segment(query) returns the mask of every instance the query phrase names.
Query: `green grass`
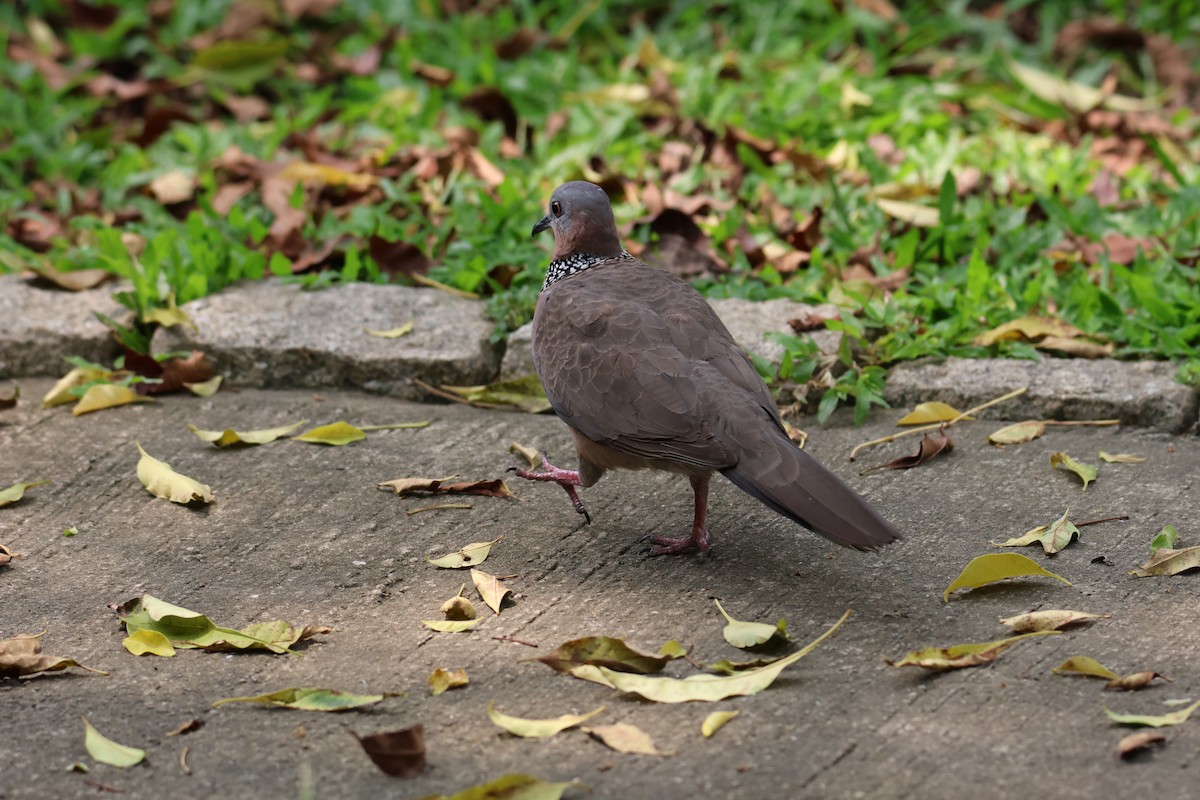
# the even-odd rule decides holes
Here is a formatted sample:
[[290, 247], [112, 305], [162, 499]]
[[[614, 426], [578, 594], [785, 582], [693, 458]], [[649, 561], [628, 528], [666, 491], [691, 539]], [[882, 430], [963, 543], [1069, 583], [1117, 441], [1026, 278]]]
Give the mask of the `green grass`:
[[[1144, 4], [1129, 16], [1119, 2], [1008, 3], [1004, 15], [984, 17], [963, 3], [905, 3], [900, 22], [889, 22], [847, 3], [731, 1], [714, 10], [706, 4], [515, 2], [447, 15], [435, 1], [350, 0], [317, 18], [285, 19], [273, 2], [258, 22], [204, 42], [233, 6], [228, 0], [179, 1], [153, 20], [149, 4], [122, 3], [105, 26], [87, 27], [54, 1], [0, 8], [0, 45], [25, 51], [0, 66], [0, 269], [15, 270], [40, 262], [66, 269], [101, 266], [132, 281], [123, 302], [138, 313], [207, 295], [237, 280], [292, 272], [291, 261], [269, 234], [274, 217], [256, 183], [225, 215], [211, 208], [220, 187], [242, 180], [222, 160], [234, 146], [259, 163], [282, 164], [320, 152], [377, 178], [366, 194], [335, 185], [295, 190], [290, 200], [311, 209], [298, 250], [338, 243], [316, 273], [295, 277], [315, 287], [339, 280], [401, 280], [371, 257], [370, 237], [411, 242], [434, 261], [431, 278], [485, 296], [499, 336], [531, 318], [549, 245], [527, 235], [554, 185], [574, 177], [620, 181], [638, 198], [647, 183], [730, 205], [697, 220], [732, 271], [695, 280], [707, 295], [838, 302], [852, 312], [829, 324], [849, 334], [840, 375], [819, 406], [824, 418], [838, 401], [855, 402], [861, 416], [881, 398], [883, 365], [927, 355], [1037, 357], [1029, 343], [972, 344], [978, 333], [1027, 313], [1052, 313], [1114, 343], [1119, 358], [1172, 359], [1185, 382], [1200, 383], [1200, 180], [1195, 115], [1185, 107], [1146, 114], [1175, 132], [1116, 135], [1062, 104], [1038, 97], [1009, 66], [1014, 61], [1096, 86], [1111, 73], [1122, 95], [1168, 97], [1146, 54], [1084, 49], [1065, 76], [1053, 39], [1068, 21], [1108, 15], [1179, 41], [1195, 41], [1200, 25], [1194, 2]], [[748, 260], [739, 230], [760, 245], [784, 246], [771, 202], [799, 220], [815, 207], [825, 210], [821, 238], [807, 266], [790, 275]], [[1129, 264], [1053, 252], [1064, 240], [1098, 241], [1110, 233], [1154, 241]], [[936, 227], [915, 228], [887, 216], [874, 201], [879, 187], [898, 184], [941, 215]], [[842, 278], [854, 252], [877, 242], [867, 259], [879, 277], [907, 268], [911, 276], [889, 295]], [[1118, 202], [1103, 206], [1089, 191], [1105, 164], [1090, 151], [1097, 142], [1134, 155], [1130, 166], [1112, 177]], [[194, 199], [168, 209], [146, 189], [153, 178], [177, 169], [196, 179]], [[129, 103], [88, 91], [90, 82], [102, 75], [164, 83]], [[819, 368], [806, 346], [792, 341], [780, 385], [806, 382]], [[488, 86], [510, 102], [516, 121], [483, 120], [468, 98]], [[61, 232], [36, 253], [18, 233], [31, 215], [58, 221]], [[638, 203], [618, 203], [616, 215], [635, 243], [654, 244]], [[500, 58], [494, 45], [522, 29], [538, 31], [539, 42], [517, 59]], [[187, 115], [150, 144], [139, 140], [147, 117], [171, 108]], [[266, 104], [263, 118], [240, 123], [225, 107], [230, 98], [257, 98]], [[1029, 4], [1039, 7], [1032, 43], [1018, 38], [1008, 20]], [[490, 188], [465, 156], [472, 145], [505, 175]], [[64, 83], [54, 88], [28, 54], [41, 50], [60, 64]], [[766, 155], [744, 143], [723, 147], [732, 128], [775, 143]], [[952, 177], [974, 166], [984, 177], [978, 188], [957, 197]], [[379, 66], [356, 75], [344, 65], [374, 46], [380, 49]], [[881, 158], [867, 142], [885, 134], [904, 155], [896, 163]], [[413, 74], [417, 62], [453, 71], [444, 87]], [[772, 157], [771, 152], [824, 158], [835, 166], [814, 175], [800, 158]], [[664, 176], [662, 153], [683, 144], [683, 167]], [[1106, 124], [1129, 127], [1141, 118], [1120, 113]], [[135, 259], [126, 245], [135, 237], [144, 245]]]

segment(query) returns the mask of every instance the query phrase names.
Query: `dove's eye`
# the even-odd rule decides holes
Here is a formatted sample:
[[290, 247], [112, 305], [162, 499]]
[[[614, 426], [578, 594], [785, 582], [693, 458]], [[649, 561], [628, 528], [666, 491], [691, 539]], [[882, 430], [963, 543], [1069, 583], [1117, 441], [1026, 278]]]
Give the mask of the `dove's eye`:
[[556, 201], [551, 204], [551, 208], [552, 214], [556, 217], [561, 217], [562, 213], [562, 205]]

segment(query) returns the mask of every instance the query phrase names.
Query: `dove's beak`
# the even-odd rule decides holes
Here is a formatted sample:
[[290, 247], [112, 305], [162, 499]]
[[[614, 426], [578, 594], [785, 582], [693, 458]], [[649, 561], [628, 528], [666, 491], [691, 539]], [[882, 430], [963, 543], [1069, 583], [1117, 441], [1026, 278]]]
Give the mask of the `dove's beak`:
[[531, 236], [536, 236], [543, 231], [551, 226], [552, 220], [548, 214], [538, 221], [533, 227]]

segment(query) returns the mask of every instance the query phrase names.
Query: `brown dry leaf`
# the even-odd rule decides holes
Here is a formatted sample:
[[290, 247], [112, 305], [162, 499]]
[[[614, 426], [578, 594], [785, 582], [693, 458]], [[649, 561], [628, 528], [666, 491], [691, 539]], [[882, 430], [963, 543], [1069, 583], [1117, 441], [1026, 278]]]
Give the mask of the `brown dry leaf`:
[[413, 74], [434, 86], [445, 87], [451, 84], [455, 79], [455, 73], [447, 68], [421, 62], [415, 60], [409, 63]]
[[952, 439], [942, 431], [935, 433], [926, 433], [923, 437], [918, 450], [915, 454], [898, 458], [886, 463], [867, 468], [861, 471], [860, 476], [881, 469], [910, 469], [918, 466], [943, 453], [947, 453], [953, 450], [954, 444]]
[[1149, 685], [1154, 679], [1158, 678], [1169, 682], [1173, 681], [1160, 673], [1152, 671], [1140, 671], [1120, 677], [1112, 679], [1105, 685], [1105, 689], [1130, 691], [1142, 689]]
[[191, 199], [196, 189], [196, 179], [193, 175], [177, 169], [169, 171], [158, 176], [151, 181], [148, 188], [152, 196], [164, 205], [172, 205], [185, 202]]
[[471, 568], [471, 574], [472, 580], [481, 597], [490, 609], [499, 616], [504, 599], [512, 593], [511, 589], [505, 588], [498, 577], [477, 569]]
[[35, 634], [21, 634], [12, 638], [0, 640], [0, 677], [9, 677], [28, 676], [75, 667], [101, 675], [108, 675], [109, 673], [82, 665], [73, 659], [46, 655], [41, 654], [41, 637], [45, 632]]
[[503, 60], [514, 60], [528, 52], [542, 40], [542, 33], [532, 28], [521, 28], [498, 42], [494, 46], [497, 57]]
[[88, 269], [69, 271], [61, 271], [46, 263], [33, 263], [29, 267], [38, 277], [60, 288], [75, 292], [88, 290], [116, 277], [113, 273], [100, 269]]
[[1108, 619], [1112, 615], [1095, 614], [1070, 610], [1043, 610], [1000, 619], [1001, 624], [1009, 626], [1014, 633], [1020, 633], [1050, 630], [1059, 630], [1066, 627], [1082, 623], [1088, 623], [1102, 619]]
[[21, 557], [23, 554], [14, 551], [2, 544], [0, 544], [0, 566], [3, 566], [9, 563], [12, 559]]
[[1060, 339], [1070, 339], [1086, 335], [1081, 330], [1058, 318], [1033, 315], [1027, 315], [1010, 321], [977, 336], [973, 343], [978, 346], [989, 346], [1000, 341], [1022, 341], [1035, 342], [1047, 337], [1054, 337]]
[[609, 725], [590, 727], [584, 726], [582, 730], [598, 740], [611, 749], [621, 753], [666, 756], [674, 755], [674, 751], [661, 751], [656, 748], [650, 736], [636, 726], [625, 723], [618, 723]]
[[1189, 570], [1200, 568], [1200, 545], [1180, 549], [1162, 548], [1154, 551], [1148, 561], [1139, 568], [1129, 573], [1138, 577], [1161, 576], [1169, 576], [1176, 575]]
[[616, 671], [644, 674], [660, 672], [668, 662], [680, 656], [666, 653], [651, 655], [635, 650], [620, 639], [606, 636], [588, 636], [564, 642], [551, 653], [535, 659], [559, 672], [569, 672], [581, 666], [604, 667]]
[[1166, 736], [1158, 731], [1144, 731], [1130, 734], [1121, 739], [1117, 747], [1117, 754], [1119, 758], [1126, 758], [1144, 749], [1153, 744], [1166, 741]]
[[418, 776], [426, 767], [426, 750], [423, 735], [423, 726], [419, 724], [405, 729], [385, 732], [363, 737], [351, 731], [371, 760], [385, 773], [395, 777], [412, 778]]
[[378, 488], [394, 490], [397, 495], [404, 495], [417, 493], [434, 494], [465, 494], [495, 497], [510, 497], [514, 496], [502, 479], [450, 482], [458, 475], [451, 475], [446, 477], [433, 479], [425, 478], [401, 478], [377, 484]]

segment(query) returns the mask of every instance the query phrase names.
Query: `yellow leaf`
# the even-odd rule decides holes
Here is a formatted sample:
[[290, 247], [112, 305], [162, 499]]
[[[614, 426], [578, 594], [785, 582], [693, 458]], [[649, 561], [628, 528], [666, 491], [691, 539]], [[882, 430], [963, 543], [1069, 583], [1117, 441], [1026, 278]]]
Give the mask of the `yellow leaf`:
[[1046, 428], [1046, 421], [1026, 421], [1004, 427], [989, 435], [988, 440], [992, 445], [1004, 445], [1025, 443], [1043, 435]]
[[89, 723], [87, 719], [83, 718], [85, 729], [85, 746], [89, 755], [98, 762], [121, 768], [126, 768], [140, 763], [146, 756], [146, 751], [116, 743], [101, 734]]
[[713, 599], [718, 609], [727, 622], [723, 630], [723, 635], [726, 641], [734, 647], [743, 648], [750, 648], [762, 645], [777, 637], [787, 641], [786, 620], [780, 619], [778, 623], [774, 625], [763, 623], [737, 621], [726, 613], [719, 600]]
[[541, 464], [541, 455], [538, 450], [520, 444], [516, 442], [511, 442], [509, 446], [509, 452], [521, 455], [528, 463], [530, 469], [535, 469]]
[[940, 223], [940, 214], [939, 209], [909, 202], [880, 198], [875, 200], [876, 205], [887, 215], [917, 227], [937, 227]]
[[210, 503], [214, 500], [210, 487], [174, 471], [168, 464], [150, 456], [141, 448], [140, 443], [134, 442], [141, 456], [137, 466], [137, 474], [144, 487], [155, 496], [183, 504], [199, 501]]
[[1068, 518], [1069, 508], [1061, 517], [1048, 526], [1044, 525], [1036, 527], [1020, 537], [1012, 538], [1000, 543], [993, 543], [997, 546], [1003, 547], [1024, 546], [1035, 543], [1041, 543], [1046, 554], [1051, 555], [1060, 551], [1068, 545], [1072, 540], [1080, 535], [1078, 528]]
[[364, 332], [375, 337], [390, 339], [403, 337], [411, 332], [414, 326], [414, 322], [410, 321], [402, 325], [394, 328], [383, 330], [370, 329], [364, 327]]
[[1191, 569], [1200, 568], [1200, 545], [1179, 549], [1162, 548], [1154, 551], [1148, 561], [1136, 570], [1129, 573], [1138, 577], [1163, 576], [1172, 576]]
[[1010, 578], [1033, 576], [1051, 577], [1069, 586], [1073, 585], [1064, 578], [1043, 568], [1031, 559], [1023, 555], [1006, 553], [982, 555], [971, 560], [963, 569], [959, 575], [947, 588], [944, 593], [944, 602], [948, 602], [949, 595], [959, 589], [967, 588], [972, 589]]
[[163, 633], [147, 628], [141, 628], [123, 639], [122, 644], [128, 652], [136, 656], [150, 654], [162, 657], [173, 657], [176, 651], [170, 640]]
[[497, 726], [516, 736], [524, 738], [548, 738], [564, 730], [574, 727], [604, 711], [604, 705], [583, 715], [565, 715], [548, 719], [529, 719], [510, 716], [494, 710], [494, 701], [488, 703], [487, 712], [488, 718]]
[[1157, 716], [1122, 714], [1113, 712], [1106, 707], [1103, 709], [1110, 719], [1116, 723], [1135, 726], [1158, 727], [1177, 725], [1185, 722], [1196, 709], [1200, 707], [1200, 699], [1185, 708], [1166, 714]]
[[1112, 454], [1103, 450], [1099, 450], [1099, 458], [1106, 463], [1141, 463], [1146, 461], [1146, 458], [1131, 454]]
[[314, 428], [300, 435], [291, 438], [297, 441], [334, 446], [340, 446], [363, 440], [367, 437], [362, 430], [343, 421]]
[[1058, 630], [1075, 624], [1110, 618], [1111, 615], [1094, 614], [1070, 610], [1043, 610], [1000, 619], [1001, 623], [1010, 627], [1014, 633], [1019, 633], [1050, 630]]
[[470, 543], [455, 552], [438, 558], [426, 558], [427, 562], [439, 568], [448, 569], [455, 569], [482, 564], [488, 556], [492, 547], [504, 538], [502, 535], [491, 541]]
[[961, 412], [945, 403], [937, 402], [927, 402], [916, 405], [915, 409], [896, 423], [901, 426], [928, 424], [958, 419], [971, 420], [971, 417], [961, 417]]
[[346, 186], [357, 191], [364, 191], [377, 181], [372, 174], [351, 172], [327, 165], [303, 161], [293, 161], [281, 169], [277, 175], [280, 180], [299, 182], [312, 186], [329, 185]]
[[498, 615], [500, 611], [504, 598], [512, 593], [510, 589], [504, 587], [497, 577], [477, 569], [471, 568], [471, 574], [472, 580], [485, 603]]
[[147, 403], [154, 402], [153, 398], [144, 397], [138, 394], [133, 388], [111, 384], [97, 384], [88, 388], [83, 396], [72, 410], [72, 414], [76, 416], [104, 409], [135, 403]]
[[1047, 635], [1058, 635], [1060, 631], [1038, 631], [996, 641], [955, 645], [943, 648], [932, 647], [910, 652], [898, 660], [887, 662], [894, 667], [915, 666], [932, 670], [946, 670], [966, 668], [988, 663], [996, 658], [1015, 643], [1026, 638]]
[[738, 715], [739, 711], [715, 711], [706, 716], [701, 725], [701, 732], [705, 738], [710, 738], [722, 727], [728, 722]]
[[510, 773], [502, 776], [486, 783], [470, 787], [450, 796], [440, 795], [424, 798], [424, 800], [560, 800], [564, 793], [572, 789], [588, 789], [587, 786], [576, 781], [557, 783], [550, 783], [529, 775], [518, 773]]
[[114, 379], [114, 372], [103, 369], [80, 367], [75, 367], [59, 380], [43, 398], [42, 405], [46, 408], [76, 402], [76, 396], [70, 393], [70, 389], [81, 386], [94, 381], [105, 381]]
[[841, 87], [841, 94], [839, 105], [843, 113], [848, 114], [856, 107], [867, 107], [873, 104], [873, 99], [868, 95], [855, 87], [850, 82], [844, 82]]
[[1051, 454], [1050, 463], [1053, 468], [1063, 467], [1079, 476], [1083, 483], [1085, 492], [1090, 482], [1095, 481], [1097, 474], [1097, 467], [1080, 462], [1062, 451]]
[[422, 620], [421, 623], [425, 627], [438, 632], [461, 632], [468, 631], [476, 627], [483, 620], [481, 618], [466, 620]]
[[23, 498], [25, 491], [31, 488], [51, 482], [47, 479], [33, 482], [21, 483], [15, 484], [6, 488], [0, 492], [0, 507], [6, 506], [18, 502]]
[[1072, 338], [1053, 336], [1045, 336], [1039, 341], [1033, 343], [1034, 347], [1041, 350], [1054, 350], [1074, 357], [1091, 359], [1106, 358], [1112, 356], [1116, 345], [1112, 342], [1100, 343], [1082, 338]]
[[1119, 678], [1116, 674], [1091, 657], [1083, 656], [1076, 656], [1067, 659], [1057, 667], [1053, 668], [1052, 672], [1056, 674], [1077, 675], [1111, 680]]
[[470, 683], [465, 669], [448, 670], [438, 667], [430, 674], [427, 680], [432, 695], [437, 696], [450, 689], [463, 687]]
[[528, 413], [540, 413], [550, 410], [551, 406], [539, 378], [535, 375], [529, 375], [484, 385], [474, 386], [456, 386], [442, 385], [440, 388], [481, 407], [510, 406], [516, 407]]
[[674, 755], [674, 751], [661, 751], [656, 748], [650, 736], [636, 726], [624, 722], [610, 725], [582, 728], [585, 732], [597, 739], [611, 749], [621, 753], [664, 756]]
[[209, 397], [217, 393], [223, 380], [223, 375], [216, 375], [207, 381], [192, 383], [184, 382], [183, 385], [193, 394], [200, 397]]
[[178, 325], [187, 325], [195, 330], [196, 326], [188, 314], [177, 306], [174, 292], [168, 295], [167, 308], [157, 307], [147, 310], [142, 316], [143, 321], [149, 323], [156, 323], [164, 327], [170, 327]]
[[1161, 103], [1155, 101], [1110, 93], [1078, 82], [1062, 78], [1032, 67], [1009, 60], [1007, 66], [1017, 80], [1036, 96], [1049, 103], [1061, 106], [1077, 114], [1102, 107], [1115, 111], [1130, 112], [1144, 112], [1160, 107]]
[[1027, 315], [1010, 321], [977, 336], [973, 343], [978, 346], [989, 346], [1000, 341], [1035, 341], [1048, 337], [1055, 337], [1063, 339], [1070, 339], [1084, 335], [1081, 330], [1058, 318], [1033, 315]]
[[269, 443], [289, 434], [306, 423], [307, 419], [297, 423], [276, 428], [247, 431], [237, 431], [227, 428], [222, 431], [211, 431], [198, 429], [195, 425], [189, 424], [186, 428], [203, 441], [212, 443], [221, 448], [227, 447], [238, 444], [257, 445]]
[[196, 186], [196, 180], [195, 176], [178, 169], [160, 174], [149, 183], [148, 188], [156, 200], [165, 205], [171, 205], [184, 202], [190, 199], [194, 193]]
[[648, 700], [665, 703], [677, 703], [694, 701], [715, 702], [734, 696], [753, 695], [769, 687], [786, 668], [810, 653], [837, 630], [853, 612], [847, 611], [838, 621], [820, 636], [797, 652], [761, 668], [749, 670], [731, 676], [695, 675], [685, 679], [651, 677], [620, 672], [603, 667], [596, 667], [597, 674], [616, 689], [637, 694]]

